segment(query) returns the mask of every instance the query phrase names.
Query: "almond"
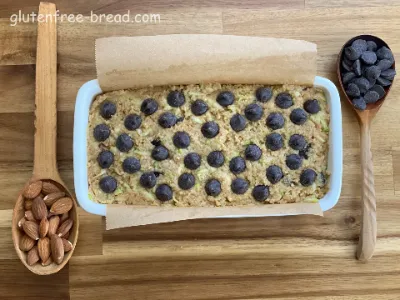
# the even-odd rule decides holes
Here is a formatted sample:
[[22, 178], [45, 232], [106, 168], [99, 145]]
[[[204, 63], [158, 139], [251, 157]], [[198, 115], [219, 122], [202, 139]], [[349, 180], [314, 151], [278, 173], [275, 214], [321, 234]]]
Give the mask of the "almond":
[[67, 219], [61, 224], [57, 231], [57, 235], [60, 237], [62, 237], [67, 233], [68, 233], [71, 228], [72, 228], [73, 224], [74, 223], [72, 219]]
[[67, 213], [65, 213], [61, 215], [60, 219], [60, 223], [62, 223], [69, 218], [69, 214]]
[[25, 235], [22, 236], [19, 245], [19, 247], [21, 251], [28, 251], [32, 249], [35, 244], [35, 240], [34, 240], [25, 234]]
[[46, 181], [44, 182], [43, 183], [42, 190], [45, 195], [57, 192], [61, 191], [60, 190], [55, 184], [51, 182]]
[[57, 215], [63, 214], [67, 212], [72, 209], [73, 204], [72, 199], [68, 197], [64, 197], [59, 199], [51, 206], [50, 212], [51, 212]]
[[48, 236], [50, 236], [54, 234], [56, 234], [58, 227], [60, 223], [60, 219], [59, 216], [52, 216], [49, 220]]
[[51, 264], [52, 263], [53, 263], [52, 257], [50, 256], [46, 261], [42, 262], [42, 266], [47, 266]]
[[34, 200], [28, 199], [26, 201], [25, 199], [24, 206], [25, 210], [31, 210], [33, 201]]
[[68, 240], [70, 235], [70, 231], [66, 233], [63, 237], [63, 238]]
[[26, 220], [31, 221], [35, 221], [35, 219], [31, 210], [27, 211], [25, 211], [25, 216]]
[[50, 246], [50, 241], [48, 237], [44, 237], [39, 239], [37, 247], [38, 247], [38, 252], [40, 259], [41, 257], [42, 262], [45, 262], [50, 256], [51, 251]]
[[58, 264], [61, 264], [62, 260], [63, 262], [64, 255], [64, 251], [62, 239], [58, 236], [56, 235], [52, 235], [51, 238], [51, 252], [53, 260]]
[[48, 213], [47, 210], [46, 204], [44, 202], [42, 198], [38, 197], [36, 197], [33, 201], [32, 208], [32, 212], [35, 219], [40, 221], [41, 220], [44, 218], [46, 218]]
[[35, 246], [28, 252], [27, 257], [27, 264], [30, 266], [34, 265], [35, 263], [39, 261], [39, 257], [38, 250], [37, 246]]
[[47, 218], [43, 218], [40, 223], [39, 226], [39, 234], [40, 238], [42, 238], [46, 236], [48, 232], [49, 226], [49, 220], [48, 222]]
[[24, 197], [29, 199], [33, 199], [39, 195], [42, 189], [42, 181], [39, 180], [31, 183], [24, 189], [23, 194]]
[[25, 217], [22, 217], [18, 222], [18, 226], [20, 229], [24, 229], [22, 227], [26, 220]]
[[72, 243], [68, 240], [64, 238], [62, 238], [62, 239], [64, 250], [65, 253], [71, 251], [73, 247]]
[[65, 193], [63, 192], [55, 192], [50, 194], [49, 194], [44, 197], [43, 199], [45, 203], [48, 207], [50, 207], [59, 199], [65, 196]]
[[23, 228], [24, 232], [31, 238], [35, 240], [38, 240], [39, 238], [39, 226], [36, 222], [32, 221], [26, 221], [25, 223], [24, 221]]

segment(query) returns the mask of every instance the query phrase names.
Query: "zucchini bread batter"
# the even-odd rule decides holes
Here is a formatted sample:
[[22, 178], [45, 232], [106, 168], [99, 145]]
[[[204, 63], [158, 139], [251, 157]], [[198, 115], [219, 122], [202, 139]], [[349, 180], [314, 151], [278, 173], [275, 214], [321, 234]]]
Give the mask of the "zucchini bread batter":
[[89, 197], [96, 202], [108, 204], [118, 203], [135, 205], [192, 206], [221, 206], [260, 205], [271, 203], [317, 202], [328, 190], [329, 175], [327, 169], [329, 130], [329, 108], [323, 91], [317, 88], [290, 85], [274, 86], [215, 84], [150, 87], [140, 89], [113, 91], [97, 96], [90, 109], [88, 133], [88, 165]]

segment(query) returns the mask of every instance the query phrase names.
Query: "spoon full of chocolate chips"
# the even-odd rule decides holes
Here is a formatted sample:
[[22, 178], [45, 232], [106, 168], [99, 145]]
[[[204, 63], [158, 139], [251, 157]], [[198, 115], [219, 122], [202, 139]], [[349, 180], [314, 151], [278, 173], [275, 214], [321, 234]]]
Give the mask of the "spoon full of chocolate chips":
[[356, 255], [359, 260], [366, 261], [370, 259], [373, 255], [376, 242], [377, 233], [376, 212], [376, 199], [375, 194], [370, 132], [371, 122], [379, 110], [390, 90], [394, 78], [396, 74], [394, 58], [392, 52], [388, 46], [384, 41], [377, 37], [369, 35], [360, 35], [349, 40], [343, 47], [339, 54], [337, 64], [337, 73], [340, 85], [344, 93], [346, 98], [353, 107], [360, 125], [361, 151], [362, 201], [362, 220], [361, 231], [358, 245]]

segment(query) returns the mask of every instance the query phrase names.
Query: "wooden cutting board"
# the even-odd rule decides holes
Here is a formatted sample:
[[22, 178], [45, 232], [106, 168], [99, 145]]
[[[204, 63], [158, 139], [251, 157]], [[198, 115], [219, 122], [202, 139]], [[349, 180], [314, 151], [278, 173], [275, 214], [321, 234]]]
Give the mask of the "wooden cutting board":
[[[59, 299], [182, 299], [264, 299], [270, 297], [277, 299], [345, 300], [400, 299], [400, 121], [400, 96], [399, 77], [395, 80], [392, 92], [374, 121], [372, 140], [378, 214], [378, 240], [374, 258], [366, 265], [354, 259], [360, 223], [360, 183], [359, 132], [357, 122], [348, 104], [343, 102], [344, 152], [344, 171], [342, 196], [337, 206], [322, 217], [307, 216], [253, 219], [197, 220], [104, 232], [104, 219], [80, 211], [80, 237], [76, 251], [68, 266], [56, 275], [45, 278], [30, 274], [17, 258], [12, 245], [10, 224], [14, 201], [19, 189], [31, 174], [33, 155], [34, 68], [36, 37], [36, 24], [21, 24], [10, 26], [10, 15], [21, 9], [26, 13], [37, 11], [37, 1], [16, 0], [0, 3], [0, 196], [0, 298]], [[77, 90], [85, 82], [96, 77], [94, 62], [94, 40], [98, 37], [117, 35], [147, 35], [177, 33], [206, 33], [252, 35], [305, 39], [317, 43], [319, 55], [318, 74], [329, 78], [336, 83], [335, 70], [336, 55], [343, 43], [355, 34], [368, 33], [379, 36], [390, 44], [396, 57], [400, 58], [400, 4], [397, 0], [351, 1], [296, 0], [242, 1], [227, 0], [205, 1], [172, 0], [167, 3], [161, 0], [128, 2], [84, 1], [73, 0], [56, 3], [60, 13], [81, 13], [90, 17], [90, 9], [97, 13], [138, 13], [148, 12], [161, 14], [161, 24], [131, 23], [127, 24], [91, 23], [87, 20], [81, 23], [58, 23], [58, 109], [58, 162], [62, 176], [69, 187], [73, 189], [72, 166], [72, 134], [74, 102]]]

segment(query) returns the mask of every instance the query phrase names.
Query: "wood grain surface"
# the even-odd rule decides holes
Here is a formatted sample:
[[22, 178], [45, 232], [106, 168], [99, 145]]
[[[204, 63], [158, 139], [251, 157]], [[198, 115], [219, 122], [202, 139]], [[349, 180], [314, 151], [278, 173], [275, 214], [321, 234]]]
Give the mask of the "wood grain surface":
[[[37, 11], [38, 0], [3, 0], [0, 6], [0, 153], [0, 299], [194, 299], [198, 300], [225, 299], [246, 299], [377, 300], [400, 300], [400, 95], [399, 78], [395, 80], [393, 88], [371, 127], [373, 161], [376, 187], [378, 234], [374, 258], [366, 264], [355, 259], [361, 216], [360, 140], [357, 119], [348, 104], [343, 101], [344, 165], [343, 188], [339, 204], [322, 218], [314, 216], [301, 216], [248, 219], [196, 220], [106, 231], [103, 219], [80, 210], [80, 236], [76, 250], [68, 265], [58, 274], [48, 277], [38, 277], [26, 270], [14, 252], [11, 236], [11, 219], [14, 202], [20, 188], [32, 175], [33, 142], [36, 24], [21, 24], [10, 26], [9, 16], [21, 10], [26, 13]], [[396, 57], [400, 58], [400, 3], [396, 0], [351, 1], [295, 0], [254, 0], [248, 1], [218, 0], [214, 1], [186, 0], [161, 1], [72, 0], [55, 2], [62, 13], [81, 13], [89, 17], [91, 10], [100, 13], [148, 12], [161, 14], [161, 24], [120, 24], [90, 23], [88, 18], [82, 23], [58, 23], [58, 160], [61, 176], [69, 187], [73, 189], [72, 160], [72, 141], [73, 111], [77, 90], [86, 81], [95, 78], [94, 55], [94, 40], [98, 37], [120, 35], [150, 35], [174, 33], [209, 33], [266, 36], [304, 39], [318, 43], [318, 74], [327, 77], [336, 83], [335, 70], [336, 56], [343, 43], [353, 36], [364, 33], [378, 35], [390, 45]]]

